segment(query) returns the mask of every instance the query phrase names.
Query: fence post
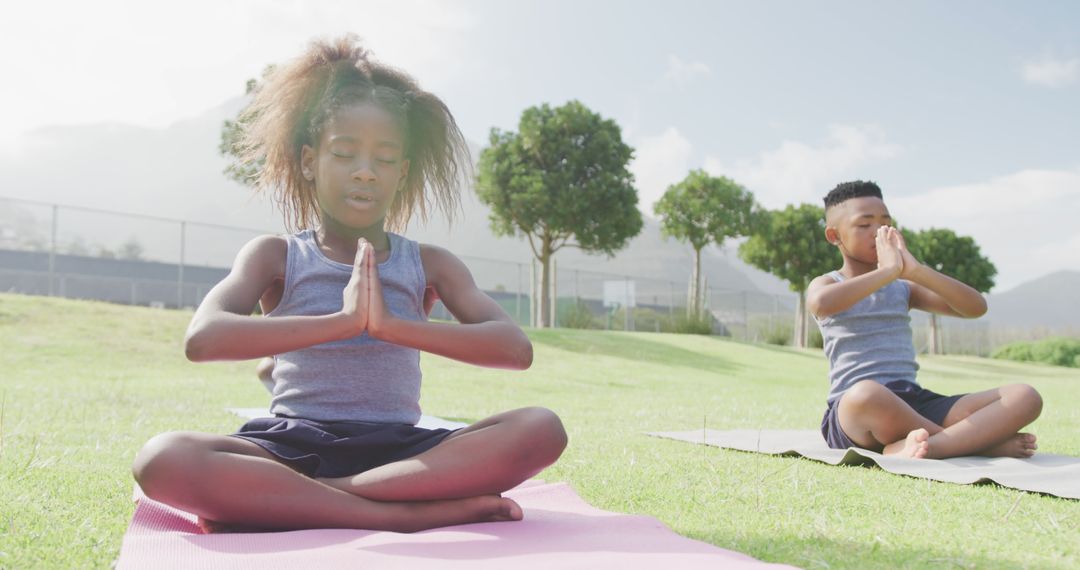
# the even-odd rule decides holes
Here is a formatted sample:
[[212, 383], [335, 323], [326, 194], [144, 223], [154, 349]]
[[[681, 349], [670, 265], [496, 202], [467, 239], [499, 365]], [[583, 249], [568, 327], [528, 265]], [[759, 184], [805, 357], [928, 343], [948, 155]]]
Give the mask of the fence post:
[[54, 296], [55, 266], [55, 258], [57, 247], [58, 217], [58, 205], [53, 203], [52, 209], [51, 238], [49, 260], [49, 287], [48, 285], [49, 296]]
[[624, 331], [630, 331], [630, 317], [631, 305], [629, 297], [629, 278], [624, 276]]
[[520, 312], [521, 304], [522, 280], [522, 264], [517, 262], [517, 284], [515, 300], [515, 316], [518, 323], [522, 323]]
[[177, 298], [177, 309], [181, 309], [184, 305], [183, 304], [184, 271], [185, 255], [186, 221], [180, 221], [180, 255], [178, 267]]
[[550, 259], [551, 264], [550, 295], [550, 302], [549, 319], [551, 328], [557, 328], [557, 262], [553, 255]]
[[531, 258], [530, 267], [530, 293], [529, 298], [530, 302], [529, 321], [529, 326], [536, 327], [537, 301], [537, 291], [536, 260]]

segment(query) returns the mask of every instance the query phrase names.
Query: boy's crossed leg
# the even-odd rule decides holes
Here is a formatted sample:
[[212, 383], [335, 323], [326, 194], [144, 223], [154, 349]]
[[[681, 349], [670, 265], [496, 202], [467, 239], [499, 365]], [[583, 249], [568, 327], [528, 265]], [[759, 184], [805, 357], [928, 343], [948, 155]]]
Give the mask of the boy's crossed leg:
[[837, 409], [840, 426], [852, 441], [861, 447], [880, 451], [886, 455], [899, 455], [909, 457], [943, 458], [970, 455], [1031, 457], [1037, 447], [1034, 434], [1019, 433], [1020, 429], [1035, 420], [1041, 412], [1042, 401], [1037, 391], [1028, 385], [1014, 384], [962, 396], [954, 405], [940, 426], [919, 414], [897, 395], [881, 384], [869, 380], [858, 383], [842, 396]]

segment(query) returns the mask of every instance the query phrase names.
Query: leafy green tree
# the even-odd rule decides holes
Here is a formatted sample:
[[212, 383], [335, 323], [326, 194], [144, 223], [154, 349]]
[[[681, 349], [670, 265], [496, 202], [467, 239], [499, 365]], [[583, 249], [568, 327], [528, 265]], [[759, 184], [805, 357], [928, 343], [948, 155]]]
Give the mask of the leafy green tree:
[[690, 295], [688, 302], [688, 315], [697, 316], [702, 312], [704, 295], [702, 288], [701, 250], [711, 242], [721, 247], [726, 238], [748, 235], [754, 218], [758, 210], [753, 194], [729, 178], [711, 176], [701, 169], [690, 172], [681, 182], [670, 186], [654, 207], [654, 211], [661, 219], [661, 230], [664, 235], [689, 243], [694, 251], [694, 263], [691, 276]]
[[[903, 232], [909, 250], [915, 258], [924, 264], [942, 273], [967, 284], [981, 293], [987, 293], [994, 285], [994, 281], [997, 271], [993, 263], [981, 253], [980, 248], [971, 237], [958, 235], [950, 229], [933, 228], [914, 232]], [[942, 353], [937, 314], [930, 314], [929, 350], [932, 355]]]
[[[231, 159], [223, 172], [228, 178], [245, 185], [253, 185], [262, 166], [262, 162], [252, 163], [241, 160], [241, 151], [239, 144], [245, 118], [242, 110], [236, 120], [224, 120], [221, 131], [218, 150], [221, 155]], [[253, 78], [247, 81], [245, 87], [245, 96], [250, 96], [258, 86], [258, 80]], [[269, 66], [261, 73], [264, 78], [273, 70], [274, 66]]]
[[823, 208], [808, 204], [803, 204], [797, 207], [790, 205], [782, 210], [769, 211], [760, 217], [750, 238], [739, 247], [739, 255], [746, 262], [787, 281], [791, 290], [799, 293], [795, 323], [795, 345], [801, 348], [807, 347], [807, 335], [806, 289], [813, 278], [843, 266], [842, 256], [837, 249], [824, 238], [825, 225]]
[[577, 247], [585, 251], [612, 255], [640, 232], [643, 222], [637, 207], [637, 193], [627, 166], [634, 150], [622, 141], [620, 128], [614, 121], [603, 118], [578, 101], [572, 101], [556, 109], [546, 104], [526, 109], [520, 119], [517, 133], [492, 128], [488, 146], [480, 154], [476, 191], [480, 200], [491, 208], [491, 228], [496, 235], [517, 235], [526, 237], [542, 268], [538, 326], [545, 326], [549, 315], [550, 263], [553, 254], [563, 247]]

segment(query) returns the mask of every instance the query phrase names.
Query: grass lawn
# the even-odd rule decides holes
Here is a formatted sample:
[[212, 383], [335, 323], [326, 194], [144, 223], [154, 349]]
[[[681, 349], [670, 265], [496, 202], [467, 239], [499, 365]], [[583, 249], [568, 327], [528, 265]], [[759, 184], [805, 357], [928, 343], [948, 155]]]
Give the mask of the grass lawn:
[[[539, 476], [548, 481], [568, 481], [586, 500], [603, 509], [656, 516], [681, 534], [763, 559], [809, 568], [918, 567], [997, 567], [1080, 568], [1080, 503], [989, 486], [961, 486], [908, 478], [862, 467], [832, 467], [802, 459], [772, 457], [721, 450], [643, 436], [649, 430], [818, 427], [827, 386], [825, 361], [818, 352], [737, 343], [718, 338], [661, 334], [531, 329], [536, 364], [527, 372], [486, 371], [425, 354], [424, 412], [469, 422], [514, 407], [541, 404], [561, 414], [571, 439], [563, 459]], [[269, 400], [250, 363], [192, 364], [183, 359], [181, 341], [190, 313], [47, 298], [0, 294], [0, 568], [107, 568], [114, 562], [132, 512], [130, 463], [137, 449], [154, 434], [169, 430], [234, 431], [242, 421], [222, 410], [228, 406], [264, 406]], [[1080, 455], [1080, 370], [960, 357], [922, 358], [923, 385], [940, 392], [969, 392], [1016, 380], [1033, 384], [1047, 402], [1042, 417], [1032, 428], [1040, 437], [1040, 451]]]

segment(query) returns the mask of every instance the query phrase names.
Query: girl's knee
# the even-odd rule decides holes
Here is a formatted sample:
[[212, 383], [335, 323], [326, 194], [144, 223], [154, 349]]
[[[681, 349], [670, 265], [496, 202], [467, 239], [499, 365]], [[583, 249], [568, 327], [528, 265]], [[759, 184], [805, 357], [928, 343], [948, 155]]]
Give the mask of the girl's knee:
[[164, 486], [170, 486], [185, 479], [187, 474], [199, 469], [200, 459], [207, 450], [193, 434], [185, 432], [170, 432], [155, 436], [146, 443], [137, 454], [132, 467], [133, 476], [147, 496], [154, 498]]
[[522, 443], [538, 453], [550, 457], [550, 464], [557, 459], [565, 448], [568, 442], [568, 437], [560, 418], [551, 410], [540, 407], [532, 407], [518, 410], [516, 414], [524, 439]]

